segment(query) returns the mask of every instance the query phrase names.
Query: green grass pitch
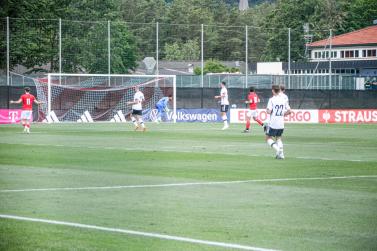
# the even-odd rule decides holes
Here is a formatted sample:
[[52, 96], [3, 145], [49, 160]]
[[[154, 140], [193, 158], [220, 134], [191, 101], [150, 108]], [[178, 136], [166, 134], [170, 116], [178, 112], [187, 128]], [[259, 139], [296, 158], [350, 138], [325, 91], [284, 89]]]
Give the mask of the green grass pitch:
[[[266, 145], [261, 127], [252, 124], [252, 134], [242, 134], [243, 125], [231, 125], [229, 130], [221, 131], [222, 124], [148, 124], [148, 132], [134, 132], [131, 124], [34, 124], [29, 135], [23, 134], [20, 125], [0, 126], [0, 215], [7, 215], [59, 221], [188, 238], [207, 241], [202, 244], [93, 229], [4, 218], [0, 216], [0, 250], [230, 250], [225, 246], [211, 246], [208, 242], [229, 243], [267, 250], [377, 250], [377, 149], [376, 145], [377, 125], [287, 125], [284, 134], [285, 160], [275, 160], [273, 151]], [[177, 184], [169, 186], [147, 186], [160, 184]], [[238, 183], [229, 181], [247, 181]]]

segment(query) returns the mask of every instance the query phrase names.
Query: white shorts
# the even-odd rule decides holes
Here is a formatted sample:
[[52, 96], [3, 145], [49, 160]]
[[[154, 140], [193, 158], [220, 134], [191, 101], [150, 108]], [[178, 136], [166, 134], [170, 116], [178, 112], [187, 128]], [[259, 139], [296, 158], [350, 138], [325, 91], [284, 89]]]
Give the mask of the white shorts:
[[21, 120], [32, 120], [32, 111], [30, 110], [23, 110], [21, 113]]
[[258, 111], [256, 110], [248, 110], [247, 115], [245, 115], [249, 118], [254, 117], [252, 118], [258, 117]]

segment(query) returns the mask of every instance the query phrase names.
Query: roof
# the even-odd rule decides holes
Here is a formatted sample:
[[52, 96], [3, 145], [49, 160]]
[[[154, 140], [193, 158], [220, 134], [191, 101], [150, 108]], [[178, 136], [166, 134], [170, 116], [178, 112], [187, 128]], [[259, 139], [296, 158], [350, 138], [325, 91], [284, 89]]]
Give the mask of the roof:
[[[375, 26], [370, 26], [362, 29], [347, 33], [332, 37], [332, 46], [343, 46], [362, 45], [377, 44], [377, 25], [373, 25]], [[329, 39], [324, 39], [319, 41], [313, 42], [308, 44], [309, 47], [322, 47], [329, 46]]]

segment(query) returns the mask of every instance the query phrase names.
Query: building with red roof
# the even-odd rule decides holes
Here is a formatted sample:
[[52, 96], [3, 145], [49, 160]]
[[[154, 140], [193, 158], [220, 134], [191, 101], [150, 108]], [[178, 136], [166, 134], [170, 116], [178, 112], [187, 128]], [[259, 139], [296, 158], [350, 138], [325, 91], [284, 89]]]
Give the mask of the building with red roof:
[[336, 36], [335, 35], [332, 39], [331, 38], [313, 42], [306, 45], [310, 51], [310, 59], [312, 62], [321, 61], [326, 61], [330, 60], [330, 53], [332, 61], [348, 60], [377, 60], [377, 25], [373, 25], [362, 29], [347, 33]]

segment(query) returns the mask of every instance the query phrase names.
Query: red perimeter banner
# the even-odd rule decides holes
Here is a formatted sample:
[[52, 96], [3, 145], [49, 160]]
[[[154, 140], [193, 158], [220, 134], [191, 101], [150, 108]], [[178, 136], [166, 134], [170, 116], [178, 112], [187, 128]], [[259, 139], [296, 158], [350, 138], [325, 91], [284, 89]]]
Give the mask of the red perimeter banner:
[[[353, 109], [345, 110], [347, 109], [333, 110], [315, 110], [297, 109], [293, 109], [291, 114], [285, 117], [285, 122], [288, 123], [377, 123], [377, 109]], [[230, 114], [230, 123], [245, 123], [246, 119], [247, 109], [231, 109]], [[269, 120], [269, 115], [267, 114], [265, 109], [258, 109], [258, 117], [263, 121]]]
[[[285, 122], [288, 123], [318, 123], [318, 110], [293, 109], [291, 114], [285, 117]], [[246, 117], [248, 110], [249, 109], [231, 109], [230, 112], [230, 122], [233, 123], [245, 123], [246, 121]], [[267, 114], [265, 109], [258, 109], [258, 117], [260, 120], [265, 121], [269, 119], [269, 115]], [[253, 120], [250, 121], [254, 122]]]
[[318, 114], [319, 122], [320, 123], [377, 123], [377, 110], [373, 109], [357, 109], [347, 110], [341, 109], [343, 110], [319, 110], [319, 116]]
[[20, 109], [0, 109], [0, 124], [4, 124], [19, 123], [20, 121], [21, 114], [22, 110]]

